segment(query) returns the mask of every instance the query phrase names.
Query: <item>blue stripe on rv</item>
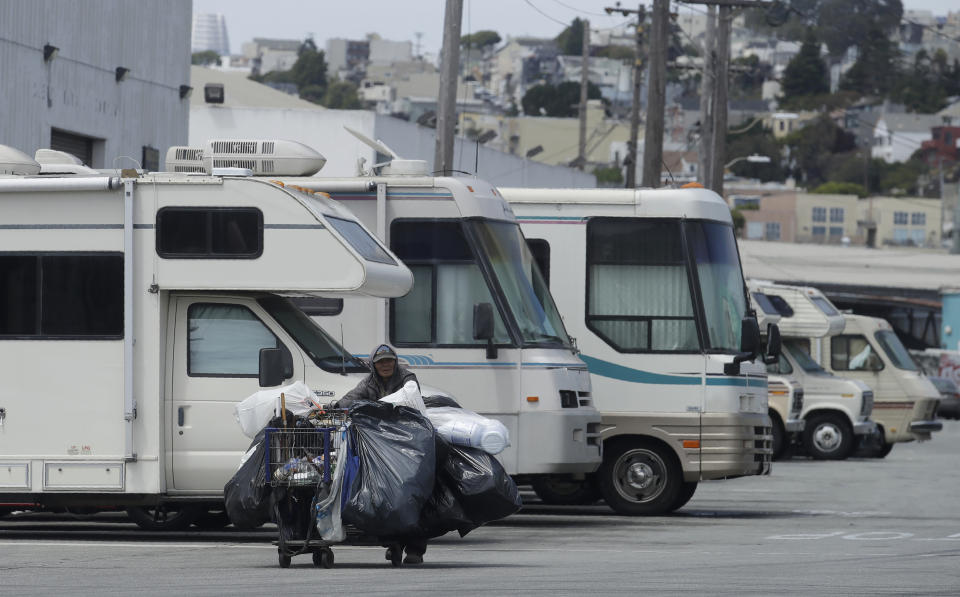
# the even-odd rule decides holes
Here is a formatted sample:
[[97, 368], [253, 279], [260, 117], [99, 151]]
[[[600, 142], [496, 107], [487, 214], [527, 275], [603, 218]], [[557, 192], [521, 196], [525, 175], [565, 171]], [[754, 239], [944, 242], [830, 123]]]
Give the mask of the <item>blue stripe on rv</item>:
[[[703, 383], [701, 376], [688, 376], [661, 374], [627, 367], [586, 355], [581, 353], [580, 357], [588, 366], [590, 373], [609, 378], [636, 383], [672, 385], [699, 385]], [[707, 376], [705, 385], [714, 386], [766, 387], [766, 379], [761, 377], [752, 378], [733, 376]]]

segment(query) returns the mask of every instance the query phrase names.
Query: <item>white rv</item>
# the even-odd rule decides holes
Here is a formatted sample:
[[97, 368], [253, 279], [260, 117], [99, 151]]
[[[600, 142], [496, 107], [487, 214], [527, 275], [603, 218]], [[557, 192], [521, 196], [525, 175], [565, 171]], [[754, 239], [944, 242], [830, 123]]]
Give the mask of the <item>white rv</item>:
[[0, 381], [0, 509], [125, 508], [145, 529], [188, 526], [201, 513], [222, 503], [222, 491], [249, 442], [234, 419], [234, 404], [261, 388], [301, 379], [325, 400], [335, 399], [354, 386], [367, 371], [286, 297], [322, 295], [397, 297], [410, 291], [413, 274], [348, 211], [321, 193], [298, 190], [247, 176], [125, 172], [123, 177], [96, 175], [36, 175], [40, 166], [16, 150], [0, 148], [0, 180], [0, 362], [5, 363]]
[[779, 317], [778, 325], [783, 336], [783, 351], [777, 363], [770, 365], [768, 370], [795, 377], [804, 386], [804, 402], [801, 417], [805, 426], [799, 442], [806, 453], [817, 459], [845, 459], [867, 438], [876, 432], [876, 425], [870, 418], [873, 406], [874, 392], [862, 381], [835, 376], [825, 371], [809, 354], [809, 337], [834, 335], [843, 329], [843, 316], [821, 292], [815, 288], [791, 286], [751, 280], [749, 284], [752, 301], [758, 313], [776, 313]]
[[844, 313], [845, 326], [842, 333], [828, 338], [811, 339], [813, 354], [820, 354], [820, 364], [829, 371], [862, 381], [874, 389], [873, 418], [879, 428], [877, 454], [882, 457], [889, 453], [895, 443], [931, 439], [932, 433], [942, 429], [942, 424], [935, 415], [940, 396], [935, 386], [923, 376], [888, 322], [882, 319]]
[[771, 423], [768, 414], [766, 370], [760, 355], [757, 322], [750, 314], [729, 209], [717, 195], [704, 189], [654, 190], [587, 189], [516, 189], [499, 189], [517, 215], [564, 318], [591, 373], [595, 395], [603, 417], [604, 461], [597, 474], [579, 483], [555, 477], [553, 484], [534, 485], [539, 495], [550, 502], [595, 500], [599, 492], [610, 506], [622, 514], [661, 514], [681, 508], [692, 496], [699, 481], [769, 473], [771, 455]]
[[[317, 177], [281, 178], [284, 184], [329, 191], [332, 198], [345, 206], [380, 237], [413, 272], [414, 289], [404, 297], [392, 299], [352, 298], [343, 301], [342, 308], [314, 317], [326, 330], [343, 330], [344, 344], [356, 354], [365, 354], [378, 343], [387, 342], [397, 350], [400, 360], [426, 383], [454, 391], [458, 402], [464, 407], [502, 421], [510, 431], [511, 445], [498, 456], [508, 472], [525, 480], [560, 473], [585, 474], [593, 472], [601, 462], [600, 415], [594, 404], [588, 367], [578, 357], [549, 290], [538, 271], [513, 212], [495, 187], [476, 177], [430, 177], [425, 162], [399, 159], [388, 147], [360, 137], [383, 154], [394, 156], [375, 177], [370, 171], [355, 179], [330, 179]], [[349, 188], [359, 181], [371, 185], [368, 189]]]

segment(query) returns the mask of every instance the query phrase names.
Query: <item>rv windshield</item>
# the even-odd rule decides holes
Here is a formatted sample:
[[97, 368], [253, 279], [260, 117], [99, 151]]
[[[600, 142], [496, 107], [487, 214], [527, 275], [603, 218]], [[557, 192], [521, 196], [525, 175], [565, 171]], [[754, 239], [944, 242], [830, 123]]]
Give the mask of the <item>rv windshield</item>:
[[815, 361], [811, 357], [804, 348], [803, 342], [792, 339], [786, 339], [783, 343], [784, 347], [799, 367], [808, 373], [819, 374], [823, 374], [827, 372]]
[[875, 333], [875, 337], [896, 368], [911, 371], [917, 371], [918, 369], [908, 352], [894, 332], [889, 330], [881, 330]]
[[570, 341], [548, 288], [529, 250], [517, 223], [482, 220], [471, 220], [465, 224], [476, 239], [481, 257], [489, 263], [494, 276], [502, 291], [519, 329], [524, 344], [559, 344], [570, 348]]
[[277, 295], [258, 299], [259, 304], [267, 311], [294, 340], [318, 367], [331, 372], [367, 372], [370, 370], [353, 357], [309, 317], [293, 304], [289, 299]]
[[688, 221], [685, 226], [695, 264], [702, 297], [710, 349], [722, 351], [738, 351], [740, 347], [741, 322], [746, 312], [745, 286], [735, 239], [732, 226], [717, 222], [703, 221]]

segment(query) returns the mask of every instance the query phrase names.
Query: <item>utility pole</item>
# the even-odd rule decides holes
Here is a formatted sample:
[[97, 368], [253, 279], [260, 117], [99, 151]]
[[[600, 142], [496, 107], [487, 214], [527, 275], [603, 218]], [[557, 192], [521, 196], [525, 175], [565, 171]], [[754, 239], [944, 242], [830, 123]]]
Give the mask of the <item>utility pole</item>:
[[627, 17], [631, 14], [637, 15], [637, 21], [635, 33], [635, 59], [633, 71], [633, 78], [630, 135], [625, 162], [627, 167], [625, 188], [636, 188], [637, 148], [639, 121], [640, 94], [643, 71], [643, 26], [646, 14], [644, 5], [639, 5], [636, 10], [619, 7], [604, 7], [607, 14], [618, 12]]
[[659, 187], [661, 183], [664, 125], [666, 71], [667, 46], [668, 42], [669, 0], [653, 0], [653, 7], [649, 49], [649, 65], [646, 124], [645, 130], [642, 187]]
[[462, 11], [462, 0], [446, 0], [444, 20], [444, 32], [441, 59], [441, 73], [437, 113], [434, 170], [443, 173], [453, 169], [454, 140], [456, 121], [456, 90], [459, 65], [459, 54]]
[[580, 90], [579, 109], [579, 143], [577, 163], [578, 167], [581, 171], [585, 169], [586, 159], [586, 140], [587, 118], [587, 109], [589, 61], [590, 54], [589, 49], [590, 38], [589, 21], [582, 20], [583, 31], [582, 42], [582, 56]]
[[699, 182], [706, 187], [710, 186], [712, 179], [712, 171], [714, 163], [712, 156], [713, 150], [714, 126], [714, 82], [716, 75], [715, 57], [716, 49], [716, 7], [711, 5], [707, 10], [704, 51], [704, 68], [702, 76], [700, 106], [701, 110], [700, 123], [700, 136], [699, 151], [700, 163]]

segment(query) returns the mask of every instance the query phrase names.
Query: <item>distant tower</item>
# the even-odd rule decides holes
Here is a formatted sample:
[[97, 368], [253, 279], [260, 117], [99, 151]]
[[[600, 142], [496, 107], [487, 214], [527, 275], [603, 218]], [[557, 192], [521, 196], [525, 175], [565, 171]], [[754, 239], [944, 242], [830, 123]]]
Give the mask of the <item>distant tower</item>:
[[192, 52], [200, 52], [210, 50], [217, 52], [220, 56], [230, 56], [230, 49], [225, 18], [223, 14], [194, 14], [193, 18], [192, 41]]

